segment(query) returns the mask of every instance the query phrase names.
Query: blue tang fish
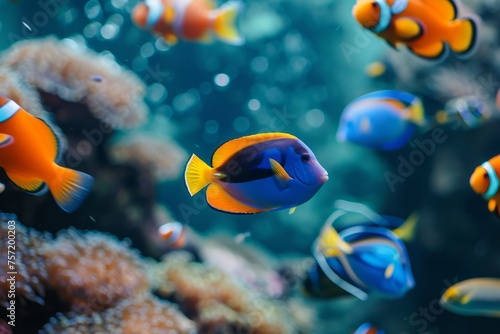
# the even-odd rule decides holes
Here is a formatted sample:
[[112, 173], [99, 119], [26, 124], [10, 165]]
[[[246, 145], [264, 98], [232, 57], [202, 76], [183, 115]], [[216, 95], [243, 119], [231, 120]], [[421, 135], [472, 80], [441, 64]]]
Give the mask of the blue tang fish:
[[185, 182], [190, 195], [194, 195], [208, 185], [206, 196], [207, 202], [212, 208], [229, 213], [250, 214], [283, 209], [290, 209], [290, 214], [298, 206], [311, 199], [314, 195], [328, 179], [328, 174], [319, 163], [311, 150], [301, 141], [297, 137], [284, 133], [263, 133], [230, 140], [219, 147], [212, 156], [212, 168], [193, 154], [187, 164], [185, 174]]
[[423, 106], [419, 98], [409, 93], [393, 90], [388, 90], [384, 91], [378, 91], [364, 95], [350, 103], [344, 110], [341, 117], [336, 139], [341, 142], [346, 141], [380, 150], [392, 150], [400, 148], [405, 145], [410, 141], [418, 127], [425, 125]]
[[385, 331], [380, 330], [371, 324], [369, 323], [364, 323], [353, 333], [356, 334], [385, 334]]
[[440, 302], [443, 307], [449, 311], [462, 315], [471, 316], [479, 316], [500, 317], [500, 279], [496, 278], [474, 278], [457, 283], [447, 289], [442, 296]]
[[[317, 262], [309, 272], [308, 289], [315, 288], [315, 284], [319, 284], [318, 291], [325, 287], [325, 281], [322, 275], [342, 289], [362, 300], [366, 300], [369, 294], [375, 294], [388, 298], [400, 298], [415, 285], [408, 256], [404, 243], [396, 233], [385, 227], [369, 225], [378, 223], [368, 220], [367, 224], [348, 227], [338, 232], [333, 228], [332, 223], [349, 212], [342, 210], [336, 210], [327, 221], [319, 237], [313, 244], [313, 254]], [[406, 225], [415, 225], [414, 219], [410, 219], [397, 229], [405, 232], [409, 229]], [[330, 288], [329, 292], [332, 296], [343, 295], [339, 292], [334, 293]], [[379, 216], [381, 220], [385, 220], [385, 216]], [[383, 224], [393, 225], [387, 222]]]

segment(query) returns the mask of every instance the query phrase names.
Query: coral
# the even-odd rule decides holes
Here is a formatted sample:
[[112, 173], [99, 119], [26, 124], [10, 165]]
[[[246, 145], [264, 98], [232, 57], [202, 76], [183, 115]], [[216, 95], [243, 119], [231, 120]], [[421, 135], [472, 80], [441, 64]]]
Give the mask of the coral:
[[187, 158], [186, 152], [173, 141], [165, 137], [143, 133], [135, 133], [123, 137], [110, 147], [109, 152], [112, 160], [117, 163], [127, 163], [151, 170], [157, 181], [161, 181], [175, 179], [181, 172]]
[[41, 91], [57, 95], [64, 100], [71, 102], [78, 102], [87, 105], [94, 117], [103, 121], [116, 129], [135, 127], [143, 121], [147, 115], [148, 109], [143, 100], [145, 89], [143, 84], [133, 73], [122, 68], [114, 60], [94, 52], [73, 40], [67, 39], [60, 41], [53, 37], [48, 37], [43, 39], [20, 41], [2, 55], [0, 62], [11, 69], [17, 71], [26, 81], [30, 85]]
[[123, 299], [138, 295], [146, 291], [149, 287], [149, 282], [137, 251], [130, 249], [130, 244], [126, 242], [121, 242], [112, 236], [101, 233], [93, 232], [80, 233], [72, 228], [59, 234], [54, 242], [45, 246], [43, 250], [47, 272], [51, 278], [45, 283], [56, 291], [61, 300], [70, 304], [73, 310], [86, 312], [93, 311], [100, 311], [113, 306]]
[[72, 314], [66, 315], [60, 314], [51, 319], [50, 323], [45, 325], [41, 333], [48, 334], [64, 333], [68, 334], [87, 333], [92, 333], [99, 334], [106, 333], [137, 334], [152, 334], [173, 333], [182, 334], [195, 333], [196, 329], [195, 324], [188, 319], [171, 304], [149, 295], [140, 298], [124, 300], [116, 306], [101, 313], [94, 313], [88, 316]]
[[12, 327], [9, 325], [2, 319], [0, 319], [0, 334], [12, 334]]
[[291, 318], [281, 302], [269, 299], [249, 289], [239, 282], [231, 278], [219, 270], [205, 266], [201, 263], [191, 262], [189, 254], [182, 252], [175, 252], [166, 256], [161, 263], [154, 268], [156, 280], [157, 289], [160, 294], [174, 298], [184, 312], [191, 318], [196, 320], [201, 333], [228, 333], [237, 332], [259, 334], [295, 333], [296, 329]]
[[[0, 302], [5, 306], [8, 301], [7, 298], [10, 284], [6, 279], [11, 276], [8, 272], [16, 272], [15, 277], [15, 292], [16, 296], [42, 304], [45, 304], [42, 298], [45, 294], [43, 283], [48, 277], [44, 267], [43, 259], [41, 255], [41, 250], [42, 244], [46, 242], [48, 237], [32, 229], [26, 228], [16, 220], [16, 216], [11, 214], [0, 214], [0, 256], [2, 264], [0, 267]], [[16, 258], [10, 258], [15, 265], [11, 270], [8, 266], [8, 256], [14, 255]], [[15, 235], [8, 232], [9, 231], [15, 231]], [[13, 220], [16, 224], [11, 224]], [[8, 241], [13, 239], [13, 243]], [[15, 247], [7, 247], [10, 245]]]

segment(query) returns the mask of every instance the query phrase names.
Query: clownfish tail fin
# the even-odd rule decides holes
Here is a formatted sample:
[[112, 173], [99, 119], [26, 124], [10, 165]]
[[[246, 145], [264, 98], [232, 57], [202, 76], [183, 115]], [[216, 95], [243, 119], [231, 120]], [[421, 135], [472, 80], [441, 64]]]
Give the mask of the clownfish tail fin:
[[242, 45], [244, 42], [244, 38], [240, 34], [236, 28], [236, 19], [238, 14], [243, 6], [241, 2], [237, 1], [231, 1], [226, 3], [216, 10], [214, 12], [214, 31], [217, 37], [221, 40], [230, 44], [237, 45]]
[[478, 27], [479, 23], [477, 19], [470, 17], [468, 18], [458, 19], [453, 21], [454, 25], [454, 32], [450, 38], [449, 43], [452, 51], [460, 55], [466, 56], [472, 53], [475, 49], [477, 45], [478, 39], [477, 35], [478, 31]]
[[56, 202], [66, 212], [70, 213], [76, 210], [82, 203], [88, 195], [93, 184], [93, 177], [87, 174], [56, 165], [56, 176], [52, 179], [47, 181], [50, 190], [53, 195]]
[[186, 166], [185, 173], [185, 183], [189, 193], [193, 196], [200, 191], [210, 183], [211, 183], [210, 172], [213, 169], [193, 153]]

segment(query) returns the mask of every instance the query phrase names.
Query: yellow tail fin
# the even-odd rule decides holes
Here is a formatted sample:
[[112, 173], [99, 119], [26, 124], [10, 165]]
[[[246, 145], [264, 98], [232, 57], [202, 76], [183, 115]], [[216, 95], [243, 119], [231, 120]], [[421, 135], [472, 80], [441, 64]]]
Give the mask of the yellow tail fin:
[[449, 43], [452, 51], [458, 54], [463, 54], [471, 52], [475, 47], [477, 43], [477, 27], [478, 25], [475, 19], [470, 18], [465, 19], [459, 19], [454, 21], [454, 33], [450, 36]]
[[413, 240], [415, 232], [416, 223], [418, 222], [419, 217], [417, 213], [412, 213], [404, 223], [398, 228], [392, 231], [403, 240], [405, 241], [409, 241]]
[[240, 35], [235, 26], [236, 17], [242, 6], [240, 2], [235, 1], [231, 1], [226, 3], [215, 11], [214, 31], [217, 37], [221, 40], [234, 45], [242, 45], [244, 42], [244, 38]]
[[56, 176], [52, 179], [47, 181], [50, 190], [59, 206], [65, 211], [71, 213], [77, 209], [88, 195], [93, 184], [93, 179], [90, 175], [70, 169], [59, 166], [56, 165]]
[[413, 102], [413, 106], [409, 107], [410, 115], [410, 120], [414, 123], [418, 125], [423, 126], [426, 124], [424, 108], [422, 103], [420, 99], [416, 98]]
[[347, 242], [343, 240], [335, 229], [331, 225], [321, 232], [319, 243], [319, 248], [321, 252], [325, 257], [329, 257], [338, 256], [342, 252], [347, 254], [351, 254], [353, 250], [351, 246]]
[[188, 190], [191, 196], [193, 196], [205, 187], [211, 182], [210, 171], [213, 169], [204, 162], [198, 157], [194, 153], [188, 162], [186, 166], [185, 175], [185, 183]]

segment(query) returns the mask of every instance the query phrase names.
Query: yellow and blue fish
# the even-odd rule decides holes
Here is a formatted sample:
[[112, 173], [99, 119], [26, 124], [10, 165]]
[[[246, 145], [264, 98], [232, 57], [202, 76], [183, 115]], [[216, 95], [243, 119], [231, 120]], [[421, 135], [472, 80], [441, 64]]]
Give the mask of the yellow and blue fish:
[[455, 129], [461, 129], [466, 130], [480, 127], [492, 117], [492, 114], [490, 109], [485, 102], [475, 96], [465, 96], [453, 99], [447, 102], [444, 107], [444, 110], [437, 112], [435, 118], [437, 123], [451, 126]]
[[479, 316], [500, 317], [500, 279], [496, 278], [474, 278], [457, 283], [447, 289], [442, 296], [440, 302], [443, 307], [449, 311], [462, 315], [473, 316]]
[[213, 208], [223, 212], [243, 214], [250, 214], [283, 209], [290, 209], [290, 214], [298, 206], [311, 199], [328, 179], [328, 174], [318, 161], [313, 153], [303, 142], [293, 135], [282, 133], [264, 133], [234, 139], [225, 143], [216, 150], [212, 157], [212, 168], [193, 154], [187, 164], [185, 174], [185, 181], [189, 194], [193, 196], [207, 186], [206, 198], [209, 205]]
[[[343, 295], [341, 291], [329, 286], [327, 279], [346, 292], [362, 300], [366, 300], [369, 295], [379, 295], [386, 298], [399, 298], [405, 295], [415, 284], [408, 255], [404, 244], [399, 234], [412, 235], [412, 229], [415, 225], [415, 219], [410, 219], [402, 225], [402, 220], [387, 216], [381, 216], [358, 203], [357, 206], [346, 206], [342, 209], [335, 210], [326, 222], [319, 237], [313, 244], [313, 254], [317, 262], [311, 269], [305, 282], [305, 290], [313, 296], [321, 296], [324, 290], [331, 297]], [[348, 227], [337, 233], [332, 224], [354, 213], [360, 214], [363, 219], [360, 224]], [[392, 231], [387, 227], [397, 227], [399, 223], [397, 230]], [[360, 206], [364, 210], [357, 211]]]
[[341, 116], [339, 127], [337, 133], [337, 140], [341, 142], [346, 141], [380, 150], [394, 150], [400, 148], [408, 143], [412, 138], [417, 129], [426, 125], [424, 114], [423, 106], [419, 98], [411, 94], [405, 92], [393, 90], [386, 90], [374, 92], [361, 96], [350, 103], [344, 110]]

